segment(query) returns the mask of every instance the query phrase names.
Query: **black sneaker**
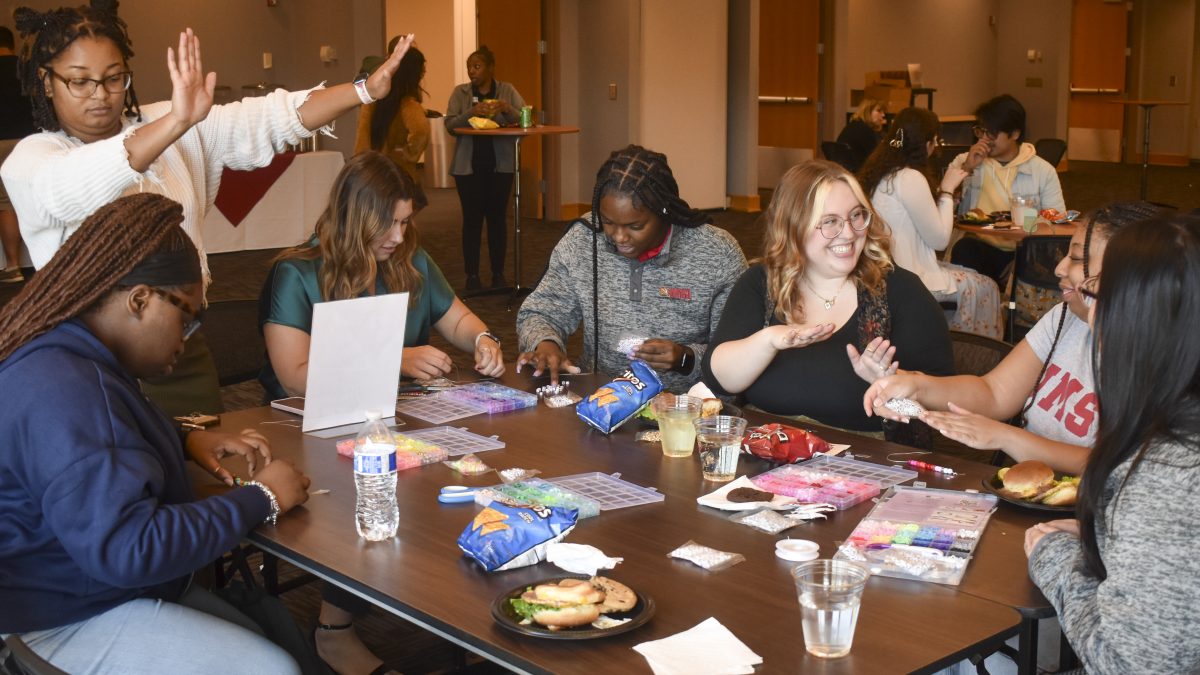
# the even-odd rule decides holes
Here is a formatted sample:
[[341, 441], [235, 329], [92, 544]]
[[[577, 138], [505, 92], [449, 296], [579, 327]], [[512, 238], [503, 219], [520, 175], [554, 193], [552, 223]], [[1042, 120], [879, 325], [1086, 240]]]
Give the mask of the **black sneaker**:
[[493, 274], [491, 288], [505, 288], [509, 286], [502, 272], [497, 274]]
[[465, 287], [467, 292], [471, 292], [478, 291], [482, 289], [481, 281], [478, 275], [468, 275], [466, 281], [466, 285]]

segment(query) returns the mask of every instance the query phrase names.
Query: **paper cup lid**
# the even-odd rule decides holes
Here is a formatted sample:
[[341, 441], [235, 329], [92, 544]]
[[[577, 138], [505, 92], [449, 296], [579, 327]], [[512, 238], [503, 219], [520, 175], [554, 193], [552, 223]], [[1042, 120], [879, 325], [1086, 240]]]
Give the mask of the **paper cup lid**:
[[795, 562], [804, 562], [817, 559], [819, 556], [819, 551], [803, 552], [798, 553], [785, 549], [776, 549], [776, 556], [784, 560]]
[[798, 554], [819, 553], [819, 544], [810, 540], [794, 539], [784, 539], [776, 542], [776, 551], [784, 551], [791, 554]]

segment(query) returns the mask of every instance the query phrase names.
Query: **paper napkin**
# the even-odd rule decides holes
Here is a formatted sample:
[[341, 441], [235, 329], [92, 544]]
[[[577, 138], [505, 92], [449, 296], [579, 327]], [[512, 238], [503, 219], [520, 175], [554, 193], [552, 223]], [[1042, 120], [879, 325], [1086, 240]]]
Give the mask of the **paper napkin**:
[[693, 628], [673, 636], [640, 644], [632, 648], [645, 657], [655, 675], [747, 675], [754, 672], [754, 666], [762, 664], [763, 659], [752, 651], [716, 619], [711, 617]]

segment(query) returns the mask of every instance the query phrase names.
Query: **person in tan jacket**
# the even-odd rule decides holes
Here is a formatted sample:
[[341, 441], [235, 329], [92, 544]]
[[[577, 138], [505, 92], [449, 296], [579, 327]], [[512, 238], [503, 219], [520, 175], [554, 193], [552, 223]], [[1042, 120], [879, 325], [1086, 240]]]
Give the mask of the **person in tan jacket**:
[[388, 95], [377, 102], [363, 106], [359, 116], [354, 153], [358, 154], [367, 150], [375, 150], [384, 154], [397, 163], [419, 186], [422, 182], [417, 164], [430, 141], [430, 127], [423, 105], [421, 82], [425, 74], [425, 56], [413, 46], [405, 55], [392, 79], [392, 88]]

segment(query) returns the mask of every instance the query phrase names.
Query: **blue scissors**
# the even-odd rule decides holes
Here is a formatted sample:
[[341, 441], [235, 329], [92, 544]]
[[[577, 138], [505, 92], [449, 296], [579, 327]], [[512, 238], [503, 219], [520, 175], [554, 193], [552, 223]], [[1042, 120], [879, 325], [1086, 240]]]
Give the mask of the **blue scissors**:
[[438, 501], [445, 504], [460, 503], [473, 503], [475, 498], [475, 489], [459, 485], [444, 486], [439, 492]]

